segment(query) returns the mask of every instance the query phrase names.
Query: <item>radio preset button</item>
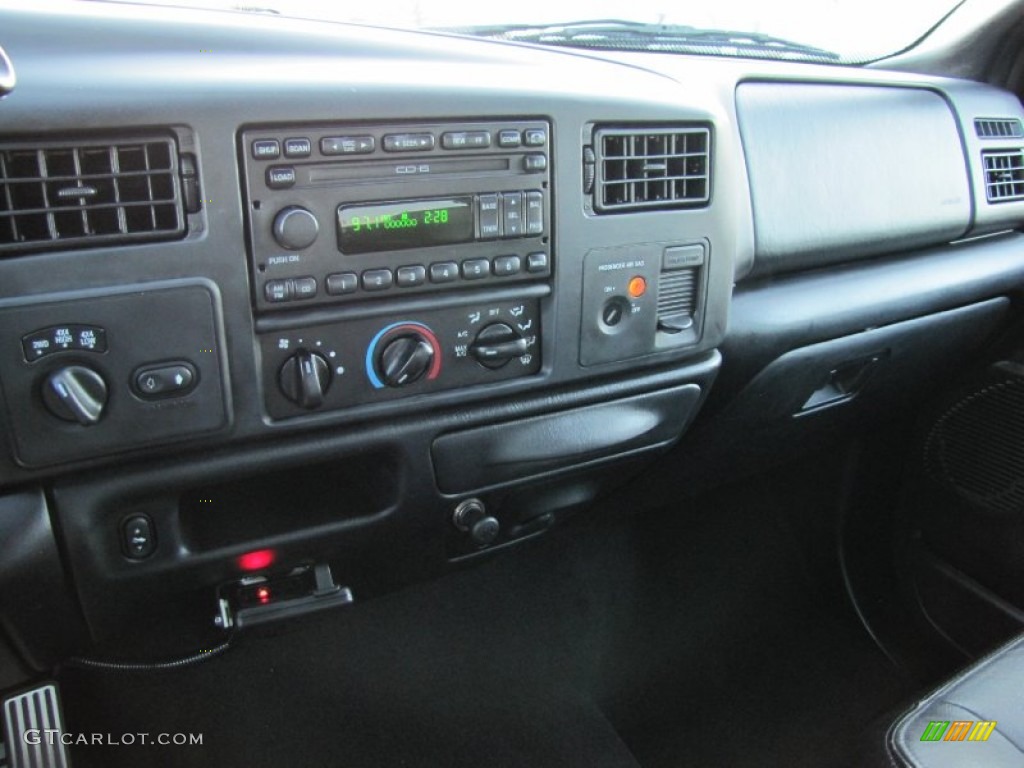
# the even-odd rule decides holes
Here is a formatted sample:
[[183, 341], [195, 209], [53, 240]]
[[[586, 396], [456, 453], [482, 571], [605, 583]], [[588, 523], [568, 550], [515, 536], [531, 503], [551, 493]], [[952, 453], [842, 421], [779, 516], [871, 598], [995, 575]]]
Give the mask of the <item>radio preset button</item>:
[[465, 259], [461, 265], [463, 277], [468, 280], [480, 279], [488, 276], [490, 272], [490, 261], [485, 258]]
[[498, 145], [502, 148], [515, 148], [521, 146], [521, 133], [517, 130], [501, 130], [498, 135]]
[[500, 256], [495, 258], [493, 264], [493, 273], [497, 276], [509, 276], [517, 274], [522, 270], [522, 259], [517, 255]]
[[301, 277], [293, 279], [293, 298], [297, 300], [308, 299], [315, 297], [317, 293], [317, 282], [315, 278], [311, 277]]
[[252, 154], [253, 158], [258, 160], [275, 159], [280, 156], [280, 144], [276, 139], [254, 140], [252, 146]]
[[266, 180], [267, 186], [273, 189], [284, 189], [292, 187], [296, 182], [296, 173], [294, 168], [289, 166], [276, 166], [267, 169], [266, 176]]
[[341, 295], [355, 292], [358, 288], [359, 281], [358, 277], [354, 272], [329, 274], [326, 279], [326, 290], [329, 295]]
[[264, 287], [265, 297], [268, 302], [276, 303], [285, 302], [291, 300], [293, 291], [292, 281], [288, 279], [282, 280], [271, 280], [266, 282]]
[[543, 234], [544, 229], [543, 208], [543, 194], [539, 191], [529, 191], [525, 193], [526, 217], [526, 235], [538, 235]]
[[546, 170], [547, 166], [547, 156], [541, 153], [532, 153], [524, 156], [523, 161], [523, 167], [526, 172], [540, 172]]
[[433, 135], [429, 133], [417, 133], [413, 134], [391, 134], [383, 136], [383, 149], [387, 152], [406, 152], [423, 151], [433, 149], [435, 145], [435, 140]]
[[537, 147], [545, 145], [547, 140], [546, 131], [542, 129], [527, 129], [524, 133], [524, 142], [526, 146]]
[[306, 138], [286, 138], [284, 144], [284, 155], [288, 158], [305, 158], [311, 155], [312, 148], [310, 139]]
[[325, 137], [320, 140], [320, 150], [322, 154], [327, 156], [355, 154], [364, 154], [373, 153], [375, 146], [375, 140], [373, 136], [365, 135], [351, 136]]
[[388, 269], [375, 269], [362, 272], [362, 288], [367, 291], [378, 291], [387, 289], [391, 287], [393, 283], [393, 273]]
[[522, 210], [523, 204], [523, 193], [519, 192], [502, 193], [502, 208], [503, 230], [505, 237], [518, 237], [524, 235], [524, 227]]
[[460, 150], [465, 149], [477, 149], [490, 147], [491, 142], [491, 135], [489, 131], [460, 131], [456, 132], [446, 132], [442, 134], [442, 147], [446, 149]]
[[530, 273], [541, 273], [546, 272], [549, 268], [548, 254], [544, 252], [536, 252], [528, 254], [527, 259], [527, 271]]
[[398, 287], [414, 287], [423, 285], [426, 281], [426, 268], [421, 265], [413, 265], [407, 266], [399, 267], [396, 273], [396, 279]]
[[432, 264], [431, 263], [429, 272], [430, 276], [430, 281], [434, 283], [446, 283], [456, 281], [459, 275], [459, 266], [454, 262], [441, 262]]
[[492, 239], [500, 237], [501, 233], [500, 222], [500, 202], [498, 194], [484, 194], [478, 196], [477, 201], [479, 216], [479, 231], [481, 239]]

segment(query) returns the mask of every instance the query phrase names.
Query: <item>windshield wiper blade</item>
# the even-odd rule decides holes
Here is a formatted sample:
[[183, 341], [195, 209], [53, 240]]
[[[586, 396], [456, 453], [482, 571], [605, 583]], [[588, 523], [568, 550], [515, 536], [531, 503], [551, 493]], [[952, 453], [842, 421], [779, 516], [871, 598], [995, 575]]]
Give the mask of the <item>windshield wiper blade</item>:
[[842, 59], [838, 53], [762, 33], [700, 28], [685, 25], [635, 22], [619, 20], [589, 20], [559, 24], [529, 25], [519, 24], [446, 27], [443, 31], [504, 40], [596, 49], [718, 54], [722, 55], [809, 59], [834, 62]]

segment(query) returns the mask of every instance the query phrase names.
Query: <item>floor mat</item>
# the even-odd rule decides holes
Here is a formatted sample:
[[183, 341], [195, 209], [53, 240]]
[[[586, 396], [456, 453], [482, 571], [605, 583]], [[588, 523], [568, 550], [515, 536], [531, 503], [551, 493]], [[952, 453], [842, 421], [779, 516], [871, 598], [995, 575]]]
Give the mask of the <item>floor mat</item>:
[[859, 627], [839, 585], [828, 513], [814, 493], [777, 483], [743, 485], [646, 515], [628, 516], [622, 498], [552, 534], [476, 567], [384, 597], [299, 621], [260, 635], [240, 637], [236, 648], [197, 667], [173, 672], [122, 674], [68, 668], [60, 675], [70, 730], [84, 733], [202, 733], [202, 746], [77, 746], [71, 752], [77, 766], [167, 765], [436, 766], [759, 766], [842, 765], [848, 763], [868, 722], [907, 693], [907, 686]]

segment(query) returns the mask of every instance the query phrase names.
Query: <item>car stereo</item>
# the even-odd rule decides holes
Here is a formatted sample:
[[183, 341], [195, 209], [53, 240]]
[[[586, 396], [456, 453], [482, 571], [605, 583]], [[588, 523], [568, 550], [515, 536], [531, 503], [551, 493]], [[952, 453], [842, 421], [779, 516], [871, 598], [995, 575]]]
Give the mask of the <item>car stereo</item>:
[[505, 121], [379, 124], [317, 124], [248, 128], [241, 133], [240, 150], [245, 171], [254, 305], [259, 313], [319, 304], [334, 304], [548, 279], [552, 268], [551, 238], [550, 125], [546, 120], [519, 118]]

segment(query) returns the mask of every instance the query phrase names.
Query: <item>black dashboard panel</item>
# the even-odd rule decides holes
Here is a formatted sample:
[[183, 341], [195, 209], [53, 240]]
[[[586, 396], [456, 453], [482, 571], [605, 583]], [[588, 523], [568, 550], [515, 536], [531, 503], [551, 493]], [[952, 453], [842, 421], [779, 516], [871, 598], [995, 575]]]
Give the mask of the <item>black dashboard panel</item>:
[[924, 89], [817, 84], [746, 82], [737, 87], [737, 110], [748, 164], [757, 247], [755, 272], [784, 271], [950, 241], [966, 234], [971, 218], [969, 175], [964, 162], [957, 122], [948, 102], [939, 93]]
[[[208, 629], [219, 587], [239, 581], [251, 552], [273, 552], [277, 567], [330, 563], [339, 582], [370, 592], [444, 571], [451, 563], [541, 534], [567, 510], [580, 508], [679, 439], [722, 378], [722, 407], [766, 366], [791, 350], [975, 304], [930, 327], [954, 328], [971, 349], [1004, 320], [1007, 296], [1020, 289], [1019, 235], [1004, 234], [1024, 220], [1024, 204], [1000, 164], [1021, 154], [1021, 139], [979, 137], [975, 118], [1023, 116], [1012, 96], [980, 84], [850, 68], [648, 54], [584, 54], [441, 35], [213, 12], [185, 20], [176, 10], [71, 3], [0, 11], [0, 42], [17, 70], [17, 86], [0, 101], [0, 280], [1, 490], [43, 491], [58, 533], [92, 639], [121, 639], [164, 610]], [[488, 539], [479, 542], [457, 516], [469, 501], [488, 511]], [[913, 362], [926, 331], [895, 332]], [[159, 155], [137, 136], [163, 136], [170, 156]], [[805, 140], [787, 143], [801, 126], [818, 126]]]
[[[5, 131], [16, 137], [35, 133], [41, 109], [47, 112], [47, 136], [69, 144], [152, 124], [174, 128], [179, 153], [195, 157], [199, 203], [182, 241], [147, 243], [9, 256], [0, 262], [2, 301], [30, 302], [49, 293], [181, 278], [210, 280], [220, 291], [225, 348], [219, 349], [231, 387], [231, 429], [192, 442], [205, 448], [372, 419], [448, 410], [453, 416], [466, 405], [592, 384], [697, 358], [719, 345], [726, 327], [733, 253], [742, 248], [732, 223], [744, 197], [738, 154], [728, 141], [703, 141], [701, 178], [698, 202], [601, 212], [584, 184], [585, 151], [600, 130], [626, 135], [728, 126], [727, 105], [700, 102], [664, 76], [588, 57], [412, 33], [330, 25], [309, 26], [297, 22], [213, 14], [204, 32], [211, 44], [196, 45], [194, 27], [165, 10], [67, 6], [65, 14], [5, 11], [5, 46], [19, 72], [19, 88], [2, 102]], [[343, 254], [338, 248], [337, 210], [386, 202], [465, 199], [473, 210], [473, 240]], [[650, 245], [639, 263], [608, 281], [586, 276], [588, 251]], [[484, 204], [515, 205], [521, 192], [526, 226], [536, 197], [540, 232], [518, 236], [503, 209], [499, 238], [486, 232]], [[398, 387], [376, 386], [386, 378], [378, 336], [399, 323], [429, 332], [400, 337], [393, 364], [412, 372]], [[274, 230], [281, 213], [299, 208], [315, 215], [317, 239], [308, 246]], [[473, 316], [522, 306], [535, 307], [523, 323], [506, 320], [481, 340]], [[658, 328], [658, 282], [680, 282], [675, 303], [661, 310], [686, 329]], [[702, 243], [708, 256], [697, 266], [664, 261], [665, 251]], [[460, 355], [499, 355], [496, 367], [474, 361], [471, 375], [458, 375]], [[0, 460], [0, 477], [9, 482], [33, 477], [9, 457]], [[581, 355], [581, 337], [615, 345], [615, 355]], [[286, 157], [288, 139], [309, 139], [309, 157]], [[293, 370], [313, 372], [297, 381], [322, 392], [290, 393]], [[419, 136], [432, 144], [388, 148], [386, 142]], [[295, 170], [296, 181], [267, 181], [280, 168]], [[519, 147], [501, 147], [502, 131], [519, 133]], [[51, 42], [63, 36], [82, 47], [74, 54]], [[255, 151], [258, 141], [279, 147], [277, 158]], [[454, 140], [478, 141], [485, 132], [489, 146], [461, 148]], [[118, 63], [105, 69], [100, 51], [118, 51]], [[16, 402], [34, 396], [23, 387], [5, 395]], [[43, 18], [49, 33], [43, 42], [33, 32]], [[284, 342], [303, 359], [281, 355]], [[327, 367], [330, 350], [345, 359]], [[368, 153], [359, 148], [360, 136], [374, 145]], [[317, 359], [317, 342], [333, 347]], [[458, 265], [456, 279], [446, 283], [451, 264]], [[132, 73], [132, 56], [147, 63]]]

